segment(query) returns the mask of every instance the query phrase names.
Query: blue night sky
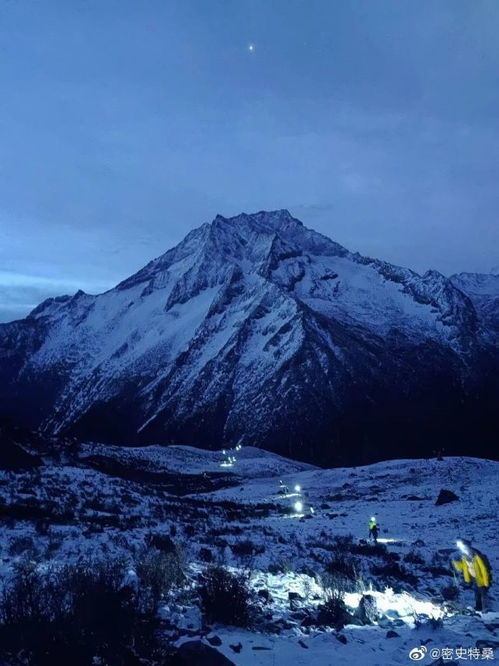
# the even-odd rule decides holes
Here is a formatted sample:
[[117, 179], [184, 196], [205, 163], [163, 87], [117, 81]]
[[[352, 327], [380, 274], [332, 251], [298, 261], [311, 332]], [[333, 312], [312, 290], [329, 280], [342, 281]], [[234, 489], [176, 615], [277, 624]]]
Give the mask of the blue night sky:
[[487, 272], [499, 265], [499, 3], [495, 0], [91, 0], [0, 0], [0, 321], [21, 317], [44, 298], [81, 289], [94, 293], [107, 289], [182, 239], [188, 231], [220, 213], [226, 215], [285, 207], [302, 221], [353, 250], [423, 271], [433, 267], [447, 274], [462, 270]]

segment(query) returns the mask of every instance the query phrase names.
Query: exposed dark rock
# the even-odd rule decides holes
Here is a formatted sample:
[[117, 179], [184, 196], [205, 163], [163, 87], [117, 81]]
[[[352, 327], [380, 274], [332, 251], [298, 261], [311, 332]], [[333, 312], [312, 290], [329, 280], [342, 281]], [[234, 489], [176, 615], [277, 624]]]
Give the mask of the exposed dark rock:
[[304, 599], [304, 597], [298, 593], [293, 591], [290, 591], [288, 594], [288, 599], [291, 601], [296, 600], [303, 601]]
[[214, 648], [206, 645], [199, 641], [189, 641], [182, 644], [178, 649], [171, 662], [172, 666], [206, 666], [235, 666], [234, 663]]
[[376, 599], [374, 596], [367, 594], [363, 595], [355, 612], [354, 616], [364, 624], [371, 624], [375, 622], [379, 615]]
[[386, 638], [396, 638], [400, 636], [397, 632], [393, 630], [389, 630], [386, 635]]
[[213, 553], [210, 549], [205, 547], [201, 547], [199, 551], [199, 559], [204, 562], [210, 563], [213, 562], [214, 557]]
[[263, 588], [263, 589], [258, 590], [257, 595], [261, 598], [267, 603], [269, 603], [273, 601], [272, 596], [267, 588]]
[[221, 645], [222, 645], [222, 641], [219, 636], [215, 635], [210, 635], [206, 637], [206, 639], [212, 646], [217, 647]]
[[315, 626], [317, 624], [317, 620], [312, 616], [308, 615], [304, 618], [301, 623], [301, 626], [307, 628], [311, 626]]
[[436, 506], [442, 505], [459, 500], [459, 497], [453, 492], [449, 490], [445, 489], [441, 489], [437, 499], [435, 503]]
[[240, 642], [236, 644], [230, 644], [229, 647], [236, 653], [240, 653], [243, 647], [242, 643]]

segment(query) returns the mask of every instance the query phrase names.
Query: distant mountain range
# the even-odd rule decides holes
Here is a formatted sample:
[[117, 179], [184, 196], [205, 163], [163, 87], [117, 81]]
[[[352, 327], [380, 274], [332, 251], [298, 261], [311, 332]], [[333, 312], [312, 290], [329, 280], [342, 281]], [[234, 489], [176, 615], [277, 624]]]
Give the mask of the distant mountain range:
[[352, 252], [301, 223], [284, 210], [220, 217], [190, 232], [182, 242], [106, 293], [94, 296], [82, 292], [46, 300], [22, 320], [0, 325], [0, 412], [31, 428], [111, 443], [184, 443], [213, 449], [238, 443], [266, 448], [288, 456], [326, 464], [367, 462], [387, 457], [422, 456], [444, 447], [448, 452], [492, 456], [498, 437], [499, 371], [499, 275], [462, 273], [449, 278], [433, 270], [422, 274]]

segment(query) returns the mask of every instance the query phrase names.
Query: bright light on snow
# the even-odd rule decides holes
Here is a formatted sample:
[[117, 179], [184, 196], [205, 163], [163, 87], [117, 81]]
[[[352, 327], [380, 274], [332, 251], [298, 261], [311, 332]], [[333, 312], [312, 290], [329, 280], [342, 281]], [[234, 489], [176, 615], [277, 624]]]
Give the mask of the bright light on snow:
[[296, 513], [302, 513], [303, 509], [303, 503], [299, 501], [298, 501], [294, 503], [294, 509]]
[[296, 492], [298, 493], [301, 492], [301, 486], [297, 484], [297, 485], [294, 486], [295, 493]]
[[379, 538], [376, 540], [380, 543], [396, 543], [397, 541], [396, 539], [390, 538]]
[[280, 496], [282, 497], [280, 498], [287, 499], [300, 496], [299, 493], [293, 492], [294, 493], [289, 493], [289, 492]]
[[[407, 624], [412, 624], [416, 616], [420, 615], [424, 615], [438, 619], [443, 617], [444, 613], [443, 609], [429, 601], [425, 601], [417, 599], [406, 592], [399, 594], [395, 594], [391, 588], [386, 588], [384, 592], [374, 591], [369, 591], [368, 594], [376, 598], [378, 609], [383, 613], [391, 610], [396, 611], [402, 620]], [[352, 608], [357, 608], [362, 596], [360, 593], [345, 593], [345, 603]]]

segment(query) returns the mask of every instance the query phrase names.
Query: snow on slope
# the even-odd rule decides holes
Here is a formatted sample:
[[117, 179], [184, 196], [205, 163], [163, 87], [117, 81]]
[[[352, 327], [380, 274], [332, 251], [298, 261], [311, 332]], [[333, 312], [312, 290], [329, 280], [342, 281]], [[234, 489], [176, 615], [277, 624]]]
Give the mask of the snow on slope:
[[[22, 474], [0, 473], [0, 499], [4, 507], [16, 502], [57, 499], [57, 519], [47, 535], [40, 534], [29, 519], [5, 525], [0, 540], [1, 571], [4, 576], [21, 556], [20, 542], [30, 539], [39, 556], [65, 563], [87, 554], [116, 557], [143, 543], [147, 533], [170, 534], [183, 548], [188, 574], [193, 582], [206, 565], [199, 557], [202, 547], [237, 572], [251, 570], [254, 590], [267, 589], [273, 600], [264, 607], [277, 631], [249, 631], [214, 625], [210, 630], [223, 641], [218, 649], [238, 666], [275, 666], [304, 665], [388, 666], [409, 663], [409, 651], [424, 644], [429, 651], [422, 663], [431, 664], [430, 649], [474, 649], [499, 642], [498, 592], [492, 587], [491, 611], [479, 616], [465, 614], [458, 608], [444, 607], [441, 589], [453, 582], [450, 564], [457, 535], [468, 538], [489, 557], [494, 573], [499, 567], [497, 528], [499, 462], [470, 458], [390, 461], [364, 467], [333, 469], [311, 468], [256, 449], [241, 448], [231, 471], [235, 485], [210, 492], [203, 490], [181, 498], [162, 490], [159, 481], [139, 483], [83, 466], [90, 455], [99, 455], [160, 471], [174, 472], [179, 478], [197, 472], [201, 490], [204, 476], [215, 476], [224, 454], [185, 447], [133, 449], [87, 445], [77, 461], [61, 466], [48, 465]], [[320, 579], [338, 536], [352, 534], [354, 546], [367, 537], [367, 522], [374, 513], [381, 526], [380, 539], [393, 557], [417, 580], [417, 585], [373, 573], [373, 565], [391, 561], [366, 555], [355, 556], [362, 585], [376, 597], [384, 616], [373, 626], [348, 625], [342, 630], [302, 623], [325, 598]], [[190, 640], [208, 640], [196, 602], [184, 589], [179, 600], [169, 599], [161, 612], [177, 626], [169, 635], [179, 643]], [[460, 499], [446, 505], [434, 506], [441, 487], [454, 491]], [[254, 555], [241, 555], [232, 547], [249, 538], [258, 548]], [[347, 593], [345, 599], [352, 612], [359, 600], [358, 593]], [[472, 604], [472, 592], [461, 588], [461, 605]], [[433, 628], [427, 617], [443, 617], [443, 625]], [[290, 607], [289, 592], [301, 595], [296, 607]], [[290, 491], [283, 495], [279, 483], [281, 475]], [[304, 503], [300, 513], [293, 508], [296, 501]], [[65, 525], [63, 516], [68, 508], [72, 513]], [[230, 646], [240, 643], [242, 647], [238, 654]], [[397, 634], [388, 639], [389, 630]]]
[[[245, 447], [240, 450], [232, 449], [216, 451], [210, 451], [188, 446], [172, 445], [168, 447], [159, 446], [135, 447], [122, 447], [98, 444], [84, 444], [81, 449], [81, 457], [84, 462], [86, 456], [99, 454], [111, 459], [126, 463], [130, 465], [140, 465], [157, 472], [172, 472], [194, 474], [212, 473], [224, 471], [237, 477], [255, 478], [278, 477], [307, 470], [314, 469], [312, 465], [291, 460], [270, 452], [252, 447]], [[236, 463], [226, 464], [229, 457], [236, 459]]]
[[[482, 544], [495, 544], [495, 557], [499, 558], [497, 538], [493, 517], [499, 510], [497, 486], [499, 462], [469, 458], [449, 458], [442, 461], [435, 459], [388, 461], [363, 467], [300, 471], [281, 477], [290, 490], [289, 496], [281, 497], [276, 479], [259, 478], [246, 481], [243, 485], [216, 491], [216, 500], [235, 500], [247, 503], [278, 502], [285, 512], [299, 499], [303, 501], [305, 515], [312, 506], [316, 511], [313, 519], [300, 522], [300, 516], [290, 516], [287, 520], [268, 518], [290, 537], [299, 521], [301, 538], [332, 526], [336, 534], [353, 534], [359, 538], [367, 538], [367, 524], [371, 515], [376, 515], [382, 531], [381, 539], [407, 548], [420, 537], [430, 549], [453, 547], [458, 536], [464, 536]], [[434, 507], [441, 487], [451, 489], [461, 498], [458, 502]], [[293, 491], [295, 484], [302, 488], [299, 494]], [[328, 503], [328, 509], [320, 509], [322, 503]], [[212, 495], [206, 495], [206, 500], [211, 501]], [[337, 513], [332, 522], [331, 513]]]
[[450, 279], [454, 285], [469, 296], [476, 308], [485, 326], [495, 332], [496, 336], [499, 335], [499, 275], [493, 274], [460, 273], [452, 276]]

